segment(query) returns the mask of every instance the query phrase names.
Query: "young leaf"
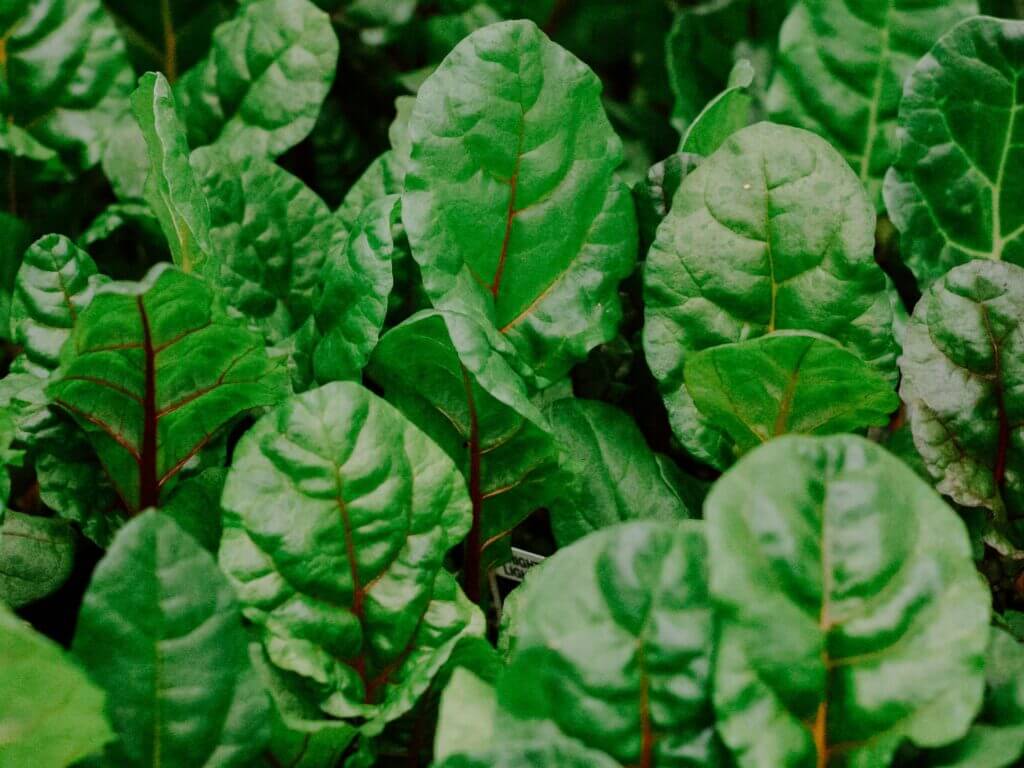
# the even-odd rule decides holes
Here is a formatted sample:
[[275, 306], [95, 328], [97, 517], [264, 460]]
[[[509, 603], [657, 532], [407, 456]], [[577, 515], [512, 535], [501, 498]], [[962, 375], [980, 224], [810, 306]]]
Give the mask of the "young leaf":
[[763, 123], [737, 132], [683, 181], [649, 255], [644, 277], [645, 316], [644, 347], [649, 365], [659, 383], [675, 435], [694, 456], [722, 468], [732, 460], [730, 440], [698, 413], [684, 385], [684, 366], [687, 356], [708, 348], [786, 330], [807, 330], [834, 338], [895, 383], [896, 346], [892, 333], [892, 309], [884, 275], [873, 260], [874, 213], [859, 182], [843, 158], [820, 138], [802, 130]]
[[856, 355], [827, 337], [803, 332], [778, 332], [761, 338], [706, 349], [688, 357], [685, 364], [685, 380], [687, 391], [702, 415], [735, 442], [737, 452], [741, 454], [780, 435], [794, 433], [823, 435], [857, 430], [869, 426], [884, 426], [900, 404], [892, 383]]
[[990, 596], [975, 570], [964, 524], [914, 472], [876, 445], [854, 435], [823, 438], [783, 437], [748, 454], [714, 486], [705, 506], [711, 567], [710, 584], [719, 626], [714, 690], [718, 729], [740, 766], [887, 765], [904, 738], [924, 748], [944, 745], [964, 736], [982, 701], [984, 657], [989, 638]]
[[[10, 0], [0, 10], [0, 121], [7, 123], [9, 128], [20, 129], [38, 146], [59, 153], [62, 166], [73, 173], [90, 168], [98, 162], [106, 133], [117, 113], [122, 109], [131, 89], [133, 77], [122, 40], [99, 0]], [[0, 139], [0, 146], [19, 155], [18, 147]]]
[[132, 512], [159, 505], [162, 488], [227, 424], [246, 411], [276, 403], [286, 392], [285, 372], [279, 362], [268, 359], [261, 337], [222, 316], [207, 285], [198, 277], [187, 275], [168, 265], [159, 265], [140, 283], [112, 283], [100, 289], [80, 318], [62, 355], [61, 367], [47, 391], [53, 402], [73, 415], [86, 432], [126, 507]]
[[217, 274], [216, 263], [212, 258], [211, 225], [209, 206], [189, 161], [189, 148], [175, 108], [175, 100], [167, 80], [160, 74], [148, 73], [139, 79], [139, 86], [131, 98], [133, 110], [145, 140], [149, 162], [149, 170], [145, 185], [145, 197], [160, 223], [166, 237], [175, 263], [186, 272], [196, 271]]
[[645, 255], [655, 238], [657, 229], [671, 208], [675, 194], [684, 178], [698, 166], [702, 158], [694, 154], [676, 153], [651, 167], [645, 179], [633, 188], [633, 194], [636, 206], [640, 237], [640, 250], [641, 256]]
[[835, 3], [828, 0], [805, 0], [797, 4], [782, 26], [777, 67], [766, 102], [772, 119], [817, 132], [842, 152], [868, 190], [869, 199], [881, 208], [882, 178], [894, 159], [896, 148], [896, 120], [903, 84], [913, 67], [943, 33], [963, 19], [978, 12], [977, 0], [861, 0], [855, 3]]
[[316, 117], [334, 79], [339, 47], [329, 16], [307, 0], [258, 0], [243, 4], [236, 17], [215, 29], [210, 54], [184, 75], [174, 88], [188, 129], [188, 143], [194, 148], [211, 144], [235, 160], [248, 155], [274, 159], [308, 136], [316, 121]]
[[74, 534], [66, 521], [59, 518], [26, 515], [10, 509], [0, 515], [0, 601], [13, 608], [18, 608], [52, 593], [66, 581], [73, 567], [75, 544]]
[[675, 521], [696, 516], [700, 509], [696, 479], [684, 477], [683, 482], [692, 487], [685, 494], [665, 475], [656, 455], [651, 451], [636, 424], [624, 413], [609, 405], [595, 401], [566, 398], [554, 402], [546, 411], [553, 433], [559, 444], [566, 481], [557, 497], [548, 502], [553, 532], [559, 544], [565, 546], [591, 532], [625, 521], [644, 519]]
[[710, 683], [712, 619], [706, 576], [707, 557], [702, 524], [690, 522], [674, 523], [647, 521], [620, 525], [596, 533], [557, 553], [528, 576], [517, 599], [517, 610], [507, 630], [511, 637], [511, 659], [498, 688], [500, 705], [519, 719], [553, 721], [563, 733], [616, 759], [621, 765], [658, 766], [680, 765], [684, 754], [697, 765], [724, 765], [721, 747], [715, 735]]
[[737, 131], [748, 126], [751, 122], [752, 98], [747, 92], [754, 80], [755, 72], [751, 63], [744, 59], [737, 62], [731, 73], [725, 90], [708, 103], [702, 111], [688, 127], [681, 142], [679, 151], [706, 157], [714, 153], [728, 137]]
[[65, 768], [100, 750], [113, 736], [104, 714], [104, 695], [75, 664], [68, 660], [56, 644], [35, 632], [0, 603], [0, 687], [5, 693], [0, 702], [0, 765], [16, 768], [27, 765], [36, 768]]
[[915, 68], [907, 81], [899, 115], [900, 150], [885, 185], [886, 208], [901, 233], [901, 255], [923, 288], [955, 266], [973, 259], [996, 259], [1024, 265], [1024, 188], [1020, 171], [1024, 158], [1019, 84], [1024, 74], [1024, 22], [979, 17], [967, 20], [945, 35]]
[[1024, 514], [1024, 289], [1024, 269], [1010, 264], [979, 260], [956, 268], [934, 283], [916, 307], [910, 323], [900, 364], [903, 377], [900, 393], [908, 408], [915, 444], [930, 473], [938, 480], [938, 489], [962, 506], [988, 508], [1001, 521]]
[[[479, 600], [482, 569], [506, 555], [507, 538], [512, 529], [552, 497], [559, 481], [557, 450], [541, 413], [529, 402], [524, 384], [508, 365], [502, 355], [468, 332], [472, 324], [447, 313], [427, 311], [416, 315], [383, 336], [368, 365], [368, 375], [381, 386], [387, 398], [428, 435], [457, 463], [466, 479], [472, 504], [473, 525], [466, 543], [463, 584], [474, 603]], [[458, 349], [473, 349], [474, 355], [460, 355]]]
[[258, 421], [239, 441], [222, 500], [225, 513], [220, 562], [239, 594], [245, 616], [255, 625], [270, 662], [295, 695], [301, 695], [327, 715], [352, 722], [371, 736], [412, 707], [463, 636], [483, 633], [482, 616], [466, 600], [442, 565], [446, 551], [463, 537], [470, 526], [470, 506], [459, 471], [437, 446], [389, 405], [355, 383], [333, 383], [292, 398]]
[[95, 571], [80, 612], [72, 652], [107, 694], [107, 710], [120, 739], [107, 749], [108, 762], [121, 766], [250, 766], [268, 737], [266, 696], [248, 658], [247, 640], [234, 594], [210, 554], [166, 516], [152, 509], [123, 527]]
[[637, 240], [635, 217], [627, 189], [613, 177], [621, 158], [621, 143], [609, 125], [600, 100], [600, 82], [584, 64], [551, 41], [530, 21], [497, 23], [476, 32], [458, 45], [421, 87], [409, 126], [412, 154], [403, 203], [403, 217], [415, 259], [421, 267], [425, 288], [435, 307], [465, 313], [504, 334], [543, 383], [557, 381], [593, 347], [614, 337], [622, 315], [616, 286], [633, 270]]
[[58, 366], [60, 352], [80, 314], [91, 301], [97, 287], [106, 280], [97, 273], [96, 265], [90, 256], [76, 247], [69, 239], [59, 235], [49, 235], [35, 242], [26, 252], [16, 278], [11, 317], [14, 341], [21, 345], [28, 361], [46, 374]]

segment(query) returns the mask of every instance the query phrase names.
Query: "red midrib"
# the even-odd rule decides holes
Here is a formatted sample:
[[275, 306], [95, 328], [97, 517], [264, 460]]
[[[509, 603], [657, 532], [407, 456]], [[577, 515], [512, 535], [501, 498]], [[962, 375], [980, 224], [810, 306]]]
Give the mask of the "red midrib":
[[481, 490], [481, 456], [478, 418], [470, 379], [466, 368], [461, 365], [461, 370], [470, 418], [470, 431], [468, 447], [470, 464], [469, 488], [472, 508], [472, 524], [465, 546], [463, 587], [467, 596], [474, 604], [479, 604], [480, 598], [482, 539], [482, 510], [483, 496]]
[[155, 354], [148, 315], [144, 306], [143, 298], [139, 295], [137, 302], [143, 332], [144, 372], [143, 421], [143, 436], [139, 462], [140, 481], [139, 510], [158, 506], [159, 496], [159, 481], [157, 471], [157, 426]]
[[996, 401], [999, 425], [995, 461], [993, 467], [993, 478], [998, 490], [1001, 492], [1005, 483], [1010, 440], [1010, 424], [1005, 402], [1005, 396], [1003, 382], [1000, 345], [996, 338], [992, 328], [987, 307], [982, 304], [982, 315], [986, 330], [992, 346], [994, 362], [994, 394]]
[[519, 134], [513, 173], [508, 183], [510, 188], [506, 217], [505, 230], [500, 254], [494, 278], [490, 288], [493, 299], [497, 300], [506, 263], [511, 237], [513, 222], [516, 215], [516, 199], [525, 132], [525, 115], [520, 124]]
[[643, 646], [641, 645], [638, 655], [638, 659], [640, 670], [640, 716], [641, 738], [641, 750], [637, 768], [651, 768], [653, 761], [654, 736], [650, 713], [650, 681], [645, 662]]
[[353, 587], [353, 596], [352, 611], [355, 616], [364, 635], [359, 653], [353, 662], [353, 666], [363, 684], [365, 696], [369, 696], [366, 675], [365, 637], [364, 616], [365, 590], [359, 577], [354, 540], [349, 512], [339, 487], [338, 494], [336, 500], [342, 519], [346, 550], [346, 555], [349, 563], [350, 575]]

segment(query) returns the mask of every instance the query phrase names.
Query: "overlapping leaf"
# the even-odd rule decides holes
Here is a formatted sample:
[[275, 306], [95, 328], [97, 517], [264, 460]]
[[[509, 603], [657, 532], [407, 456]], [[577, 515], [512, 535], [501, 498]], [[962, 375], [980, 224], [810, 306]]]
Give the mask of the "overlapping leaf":
[[0, 528], [0, 601], [13, 608], [17, 608], [48, 595], [60, 587], [70, 575], [74, 560], [75, 542], [74, 535], [66, 521], [58, 518], [27, 515], [8, 509], [2, 516]]
[[705, 505], [711, 566], [711, 591], [719, 623], [714, 690], [718, 729], [740, 766], [887, 765], [905, 738], [925, 748], [944, 745], [964, 736], [981, 703], [990, 613], [988, 592], [974, 569], [966, 529], [955, 513], [912, 471], [874, 444], [853, 435], [827, 438], [785, 437], [760, 448], [743, 459], [713, 489]]
[[1024, 73], [1024, 22], [974, 17], [945, 35], [914, 69], [907, 82], [899, 116], [900, 152], [886, 181], [885, 198], [889, 213], [901, 233], [901, 255], [923, 288], [958, 264], [974, 259], [1000, 259], [1024, 266], [1024, 126], [1020, 83]]

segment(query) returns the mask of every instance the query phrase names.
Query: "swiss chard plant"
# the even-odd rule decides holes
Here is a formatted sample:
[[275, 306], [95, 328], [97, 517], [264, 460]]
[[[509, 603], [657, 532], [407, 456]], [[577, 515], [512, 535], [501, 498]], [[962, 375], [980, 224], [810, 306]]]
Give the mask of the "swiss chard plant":
[[199, 768], [1007, 768], [1024, 764], [1024, 6], [1017, 0], [209, 0], [9, 0], [0, 7], [0, 768]]

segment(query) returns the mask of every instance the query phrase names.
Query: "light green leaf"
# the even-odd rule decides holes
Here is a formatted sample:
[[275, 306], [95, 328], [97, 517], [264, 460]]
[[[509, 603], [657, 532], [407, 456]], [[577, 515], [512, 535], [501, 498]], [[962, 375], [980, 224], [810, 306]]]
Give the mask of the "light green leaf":
[[0, 765], [10, 768], [64, 768], [100, 750], [113, 736], [104, 714], [104, 695], [62, 651], [55, 643], [35, 632], [0, 603], [0, 687], [5, 693], [0, 702]]
[[0, 528], [0, 601], [13, 608], [18, 608], [50, 594], [60, 587], [70, 575], [74, 563], [75, 541], [73, 532], [67, 522], [59, 518], [34, 516], [8, 510], [2, 516]]
[[165, 515], [151, 509], [122, 528], [95, 571], [78, 618], [72, 652], [107, 694], [107, 710], [120, 739], [107, 750], [107, 764], [128, 767], [139, 766], [250, 766], [269, 736], [267, 698], [249, 661], [246, 635], [232, 590], [209, 553]]
[[725, 90], [708, 103], [702, 111], [688, 127], [682, 139], [679, 151], [706, 157], [714, 153], [729, 136], [751, 123], [752, 107], [752, 98], [747, 92], [754, 80], [755, 73], [752, 63], [742, 58], [734, 67]]
[[853, 431], [870, 426], [885, 426], [900, 403], [889, 380], [854, 354], [827, 337], [803, 332], [778, 332], [756, 339], [709, 348], [688, 357], [685, 364], [685, 386], [701, 415], [735, 442], [736, 453], [742, 454], [780, 435], [792, 433], [822, 435]]
[[887, 766], [904, 738], [922, 747], [942, 746], [964, 736], [982, 701], [985, 653], [989, 638], [990, 597], [972, 562], [970, 543], [963, 523], [914, 472], [874, 444], [855, 436], [787, 437], [771, 442], [746, 456], [715, 485], [706, 503], [712, 595], [719, 624], [714, 690], [719, 732], [740, 766], [791, 767], [840, 763], [855, 766]]
[[886, 206], [901, 235], [901, 255], [923, 288], [955, 266], [973, 259], [1000, 259], [1024, 266], [1024, 174], [1019, 172], [1024, 159], [1020, 80], [1024, 77], [1024, 21], [977, 18], [967, 20], [945, 35], [916, 67], [908, 78], [899, 116], [900, 150], [885, 185]]
[[412, 148], [402, 214], [415, 258], [421, 268], [425, 288], [435, 307], [465, 314], [505, 335], [542, 383], [556, 382], [593, 347], [614, 337], [622, 315], [616, 286], [632, 271], [636, 252], [636, 222], [628, 191], [613, 175], [621, 159], [621, 143], [611, 128], [600, 101], [600, 81], [582, 62], [552, 42], [530, 21], [497, 23], [476, 32], [459, 44], [420, 88], [409, 126]]
[[699, 414], [684, 385], [684, 365], [688, 356], [705, 349], [786, 330], [804, 330], [831, 336], [895, 384], [896, 345], [892, 333], [893, 316], [885, 275], [873, 260], [875, 217], [861, 185], [843, 158], [820, 138], [802, 130], [762, 123], [737, 132], [683, 181], [650, 251], [644, 275], [645, 323], [643, 340], [646, 356], [666, 404], [675, 435], [695, 457], [722, 468], [732, 460], [731, 441]]

